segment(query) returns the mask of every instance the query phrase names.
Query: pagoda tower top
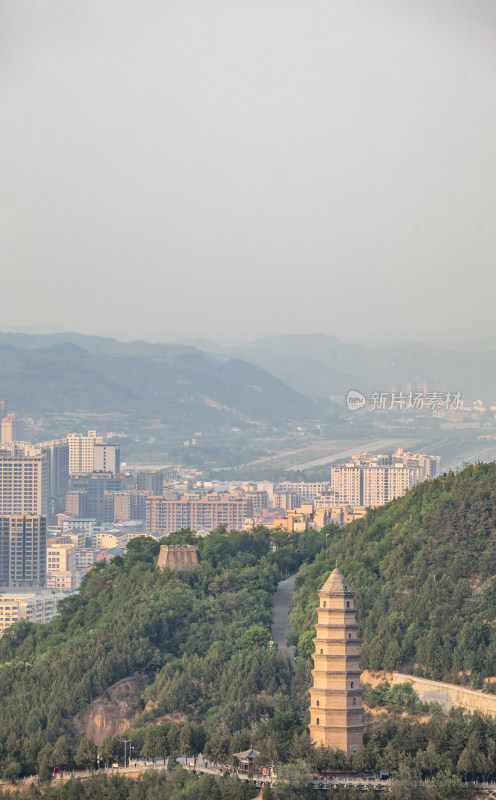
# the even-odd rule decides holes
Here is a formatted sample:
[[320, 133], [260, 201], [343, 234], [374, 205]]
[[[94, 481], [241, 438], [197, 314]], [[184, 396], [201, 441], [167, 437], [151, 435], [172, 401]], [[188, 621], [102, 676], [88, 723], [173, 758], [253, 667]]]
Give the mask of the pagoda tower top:
[[341, 571], [336, 567], [331, 573], [319, 591], [319, 596], [346, 595], [354, 596], [354, 592]]

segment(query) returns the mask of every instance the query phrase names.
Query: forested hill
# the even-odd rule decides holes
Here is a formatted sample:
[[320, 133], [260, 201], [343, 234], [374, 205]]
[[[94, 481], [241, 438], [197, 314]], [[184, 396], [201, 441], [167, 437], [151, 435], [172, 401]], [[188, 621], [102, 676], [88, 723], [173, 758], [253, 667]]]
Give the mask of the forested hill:
[[469, 680], [473, 687], [481, 687], [483, 677], [496, 675], [496, 463], [467, 466], [462, 472], [419, 484], [405, 496], [384, 507], [369, 511], [365, 518], [348, 526], [334, 537], [327, 552], [302, 570], [297, 580], [297, 601], [292, 616], [295, 638], [299, 637], [299, 651], [308, 656], [312, 649], [313, 624], [316, 618], [317, 590], [337, 562], [356, 592], [363, 668], [414, 671], [429, 677], [457, 682]]
[[[290, 698], [297, 679], [291, 672], [288, 658], [269, 645], [274, 590], [281, 575], [314, 556], [325, 544], [325, 533], [307, 532], [288, 537], [274, 552], [268, 531], [261, 528], [248, 533], [217, 531], [198, 541], [189, 531], [170, 536], [167, 543], [196, 541], [201, 559], [198, 569], [182, 572], [156, 569], [159, 546], [151, 537], [140, 537], [129, 542], [126, 555], [94, 566], [83, 582], [79, 594], [68, 597], [60, 605], [61, 614], [43, 626], [22, 621], [9, 628], [0, 641], [0, 778], [36, 772], [41, 752], [50, 754], [51, 763], [62, 767], [72, 762], [66, 752], [76, 752], [80, 738], [74, 725], [74, 716], [115, 682], [132, 675], [137, 682], [134, 700], [135, 724], [141, 729], [132, 736], [137, 754], [144, 743], [148, 724], [163, 740], [146, 742], [153, 756], [168, 747], [188, 752], [194, 745], [217, 759], [257, 743], [261, 747], [277, 734], [279, 751], [283, 756], [295, 731], [305, 728]], [[181, 720], [170, 733], [169, 715]], [[163, 726], [152, 724], [161, 719]]]

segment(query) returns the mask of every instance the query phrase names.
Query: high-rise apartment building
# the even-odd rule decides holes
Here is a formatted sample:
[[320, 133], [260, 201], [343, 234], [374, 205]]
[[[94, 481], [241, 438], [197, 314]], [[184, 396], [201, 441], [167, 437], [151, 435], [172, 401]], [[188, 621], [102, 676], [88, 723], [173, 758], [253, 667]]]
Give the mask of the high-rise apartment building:
[[83, 492], [87, 494], [87, 516], [95, 518], [98, 521], [105, 521], [106, 517], [105, 492], [122, 492], [124, 481], [123, 477], [117, 477], [109, 472], [93, 472], [93, 473], [82, 475], [73, 475], [70, 479], [70, 492], [71, 496], [75, 492]]
[[47, 458], [45, 453], [33, 456], [0, 456], [0, 515], [5, 514], [15, 515], [24, 514], [45, 514], [47, 510], [48, 486], [48, 469]]
[[437, 477], [440, 471], [440, 457], [428, 455], [424, 453], [406, 453], [400, 449], [391, 456], [383, 455], [375, 455], [365, 452], [355, 455], [348, 462], [331, 467], [331, 487], [337, 503], [353, 506], [375, 507], [386, 503], [402, 495], [417, 483], [426, 479]]
[[398, 465], [411, 468], [419, 468], [421, 476], [420, 480], [433, 479], [439, 476], [441, 471], [441, 460], [440, 456], [432, 456], [425, 453], [418, 453], [406, 452], [402, 449], [398, 449], [391, 457], [391, 464], [395, 466]]
[[76, 587], [76, 562], [75, 547], [73, 543], [58, 541], [48, 540], [47, 545], [47, 588], [57, 589], [61, 591], [73, 591]]
[[334, 493], [340, 504], [355, 506], [363, 505], [363, 471], [362, 467], [349, 462], [331, 468], [331, 489]]
[[12, 588], [43, 587], [46, 583], [46, 517], [32, 514], [22, 515], [0, 515], [0, 586]]
[[162, 495], [163, 491], [163, 472], [160, 470], [149, 470], [138, 472], [136, 476], [137, 490], [139, 491], [146, 492], [151, 495], [158, 496]]
[[2, 418], [1, 423], [1, 443], [6, 444], [11, 442], [22, 441], [23, 437], [23, 423], [22, 419], [18, 419], [15, 415], [7, 415]]
[[69, 474], [68, 470], [69, 458], [69, 449], [67, 440], [54, 440], [33, 445], [28, 442], [10, 442], [2, 444], [1, 448], [3, 457], [9, 455], [13, 457], [30, 458], [44, 455], [46, 460], [47, 498], [59, 498], [64, 496], [68, 489]]
[[93, 472], [94, 468], [94, 450], [95, 444], [103, 444], [103, 437], [97, 436], [95, 430], [89, 430], [87, 436], [76, 433], [72, 433], [67, 436], [69, 447], [69, 474]]
[[94, 462], [93, 471], [110, 472], [117, 475], [120, 471], [120, 448], [118, 444], [95, 443], [94, 448]]
[[67, 493], [69, 484], [69, 445], [66, 438], [61, 440], [53, 440], [36, 445], [47, 458], [48, 488], [48, 497], [53, 498], [62, 498]]
[[146, 500], [150, 495], [144, 491], [123, 491], [121, 492], [107, 492], [105, 496], [105, 500], [107, 504], [106, 521], [111, 522], [138, 520], [144, 520], [146, 515]]
[[401, 466], [393, 466], [387, 470], [388, 474], [388, 502], [401, 496], [415, 485], [426, 477], [420, 468], [416, 466], [407, 467]]
[[276, 492], [273, 494], [272, 503], [273, 507], [277, 509], [291, 510], [296, 508], [302, 504], [302, 497], [298, 494], [291, 492]]
[[85, 518], [89, 516], [89, 510], [88, 493], [85, 491], [76, 491], [72, 492], [67, 492], [65, 499], [65, 510], [70, 514], [72, 514], [79, 518]]

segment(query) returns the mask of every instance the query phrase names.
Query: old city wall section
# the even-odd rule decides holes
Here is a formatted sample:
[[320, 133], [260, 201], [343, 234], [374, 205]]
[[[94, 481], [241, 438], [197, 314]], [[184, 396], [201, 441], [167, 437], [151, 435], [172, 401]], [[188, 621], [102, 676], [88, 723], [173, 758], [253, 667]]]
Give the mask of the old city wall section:
[[157, 567], [162, 569], [167, 568], [174, 570], [180, 570], [193, 569], [197, 567], [199, 562], [198, 555], [198, 549], [192, 545], [161, 545], [158, 560]]

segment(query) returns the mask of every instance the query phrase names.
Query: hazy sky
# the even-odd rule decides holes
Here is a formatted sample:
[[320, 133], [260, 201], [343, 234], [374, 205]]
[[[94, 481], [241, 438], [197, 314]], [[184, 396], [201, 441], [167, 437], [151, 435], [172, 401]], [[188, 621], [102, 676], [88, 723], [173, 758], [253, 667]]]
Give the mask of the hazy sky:
[[374, 334], [475, 337], [496, 334], [496, 2], [487, 0], [161, 0], [0, 0], [0, 148], [2, 297], [0, 327], [42, 326], [129, 337], [200, 336], [237, 341], [274, 333], [332, 333], [351, 341]]

